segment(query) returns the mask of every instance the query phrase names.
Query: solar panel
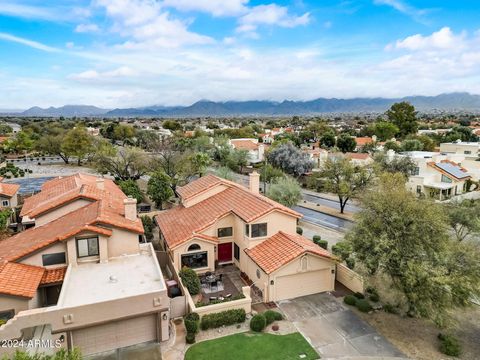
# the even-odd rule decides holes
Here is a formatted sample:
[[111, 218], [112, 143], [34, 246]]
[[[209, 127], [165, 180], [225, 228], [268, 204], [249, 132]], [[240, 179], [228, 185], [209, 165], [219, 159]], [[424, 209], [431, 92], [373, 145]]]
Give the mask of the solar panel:
[[452, 163], [436, 163], [436, 166], [441, 169], [459, 179], [469, 176], [467, 173], [463, 172], [459, 166], [451, 164]]

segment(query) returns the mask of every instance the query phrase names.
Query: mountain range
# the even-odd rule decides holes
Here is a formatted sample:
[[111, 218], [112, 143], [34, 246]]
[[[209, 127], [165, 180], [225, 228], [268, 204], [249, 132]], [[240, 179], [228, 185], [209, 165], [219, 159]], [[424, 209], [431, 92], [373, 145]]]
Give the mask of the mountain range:
[[434, 96], [412, 96], [401, 98], [355, 98], [349, 99], [323, 98], [307, 101], [291, 101], [287, 100], [280, 102], [255, 100], [251, 101], [238, 101], [218, 102], [203, 100], [197, 102], [189, 106], [152, 106], [133, 108], [102, 109], [98, 107], [86, 105], [68, 105], [56, 108], [52, 107], [47, 108], [33, 107], [27, 110], [9, 114], [18, 116], [69, 117], [77, 116], [106, 117], [186, 117], [209, 116], [215, 117], [224, 116], [253, 116], [257, 115], [270, 116], [293, 115], [310, 115], [330, 113], [385, 112], [394, 102], [407, 101], [414, 105], [419, 111], [472, 111], [476, 112], [480, 111], [480, 95], [474, 95], [467, 93], [450, 93]]

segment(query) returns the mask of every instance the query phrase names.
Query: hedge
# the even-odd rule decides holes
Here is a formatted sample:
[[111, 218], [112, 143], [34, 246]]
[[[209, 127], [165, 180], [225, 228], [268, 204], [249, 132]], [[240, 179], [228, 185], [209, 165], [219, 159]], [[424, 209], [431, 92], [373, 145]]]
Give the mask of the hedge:
[[344, 298], [344, 303], [346, 303], [348, 305], [355, 306], [356, 302], [357, 302], [357, 298], [355, 296], [351, 295], [346, 295]]
[[258, 332], [262, 332], [265, 327], [266, 327], [267, 323], [265, 316], [262, 314], [258, 314], [253, 316], [250, 322], [250, 329], [253, 331]]
[[200, 291], [201, 286], [199, 277], [195, 271], [187, 267], [184, 267], [180, 270], [179, 275], [183, 283], [188, 290], [191, 296], [192, 295], [197, 295]]
[[191, 314], [187, 314], [184, 318], [184, 321], [185, 327], [187, 331], [187, 334], [191, 334], [196, 335], [194, 334], [198, 333], [199, 327], [199, 322], [200, 316], [196, 313], [189, 313]]
[[244, 322], [246, 318], [246, 314], [244, 309], [233, 309], [217, 313], [207, 314], [202, 317], [200, 326], [202, 330], [206, 330], [212, 328], [216, 328], [220, 327]]
[[357, 309], [362, 312], [368, 312], [372, 310], [372, 307], [368, 301], [369, 300], [363, 299], [358, 299], [355, 305], [356, 305]]
[[274, 321], [278, 321], [283, 320], [283, 315], [278, 312], [272, 310], [268, 310], [263, 313], [263, 315], [266, 320], [266, 325], [268, 325], [274, 322]]
[[297, 234], [302, 235], [303, 233], [303, 229], [301, 227], [297, 226], [296, 230]]
[[441, 333], [438, 334], [438, 338], [440, 341], [440, 346], [439, 348], [441, 352], [449, 356], [453, 356], [458, 357], [461, 353], [461, 346], [457, 338], [454, 337], [450, 335], [446, 335]]

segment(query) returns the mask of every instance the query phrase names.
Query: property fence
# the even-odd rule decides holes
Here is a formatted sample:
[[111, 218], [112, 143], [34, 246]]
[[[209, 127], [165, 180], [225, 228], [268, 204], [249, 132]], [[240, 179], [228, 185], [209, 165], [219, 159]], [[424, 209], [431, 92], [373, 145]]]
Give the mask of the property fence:
[[363, 293], [364, 289], [364, 282], [362, 277], [357, 273], [347, 267], [343, 264], [337, 262], [336, 269], [336, 280], [352, 291], [357, 292]]

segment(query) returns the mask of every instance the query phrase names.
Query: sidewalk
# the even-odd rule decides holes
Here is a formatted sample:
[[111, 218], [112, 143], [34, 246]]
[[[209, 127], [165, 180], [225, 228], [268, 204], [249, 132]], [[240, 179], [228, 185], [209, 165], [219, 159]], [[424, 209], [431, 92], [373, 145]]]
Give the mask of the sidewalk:
[[[315, 191], [302, 188], [302, 193], [314, 196], [319, 197], [337, 202], [338, 202], [338, 196], [334, 194], [330, 193], [320, 193]], [[348, 204], [357, 206], [360, 204], [354, 199], [350, 199], [348, 203]]]

